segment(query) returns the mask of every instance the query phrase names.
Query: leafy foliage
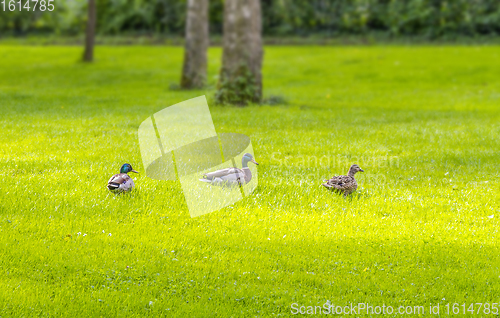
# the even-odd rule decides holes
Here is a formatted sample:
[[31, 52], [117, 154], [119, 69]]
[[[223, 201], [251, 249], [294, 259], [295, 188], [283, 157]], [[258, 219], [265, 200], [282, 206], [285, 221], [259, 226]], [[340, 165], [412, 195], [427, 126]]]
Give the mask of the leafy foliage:
[[[384, 32], [391, 35], [423, 35], [431, 38], [452, 35], [500, 34], [500, 0], [406, 0], [262, 0], [263, 24], [264, 34], [278, 36], [319, 34], [329, 36], [341, 34], [363, 34], [369, 32]], [[98, 2], [98, 33], [109, 35], [121, 33], [154, 33], [182, 35], [186, 16], [186, 0], [103, 0]], [[67, 34], [82, 32], [86, 16], [86, 0], [57, 2], [55, 12], [6, 12], [0, 21], [0, 31], [17, 35], [32, 32], [51, 32]], [[212, 34], [221, 34], [223, 19], [223, 0], [211, 0], [210, 5], [210, 29]]]

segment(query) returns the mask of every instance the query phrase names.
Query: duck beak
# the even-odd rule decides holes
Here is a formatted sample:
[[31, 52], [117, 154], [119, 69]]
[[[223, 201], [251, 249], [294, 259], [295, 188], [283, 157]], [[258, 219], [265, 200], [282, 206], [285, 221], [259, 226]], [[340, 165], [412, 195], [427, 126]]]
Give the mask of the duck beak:
[[253, 159], [252, 158], [251, 162], [257, 165], [260, 165]]
[[131, 170], [131, 172], [138, 173], [139, 173], [139, 172], [135, 170]]
[[360, 169], [360, 172], [364, 172], [364, 170], [362, 169]]

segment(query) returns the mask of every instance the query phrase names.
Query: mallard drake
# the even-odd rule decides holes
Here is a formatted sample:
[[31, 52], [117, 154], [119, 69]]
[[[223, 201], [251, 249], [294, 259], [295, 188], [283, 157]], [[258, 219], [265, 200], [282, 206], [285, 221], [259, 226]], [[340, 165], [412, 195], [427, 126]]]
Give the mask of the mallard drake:
[[364, 172], [364, 170], [360, 168], [356, 163], [350, 167], [347, 176], [335, 176], [330, 179], [323, 180], [327, 183], [321, 184], [325, 187], [335, 192], [339, 193], [343, 193], [344, 197], [345, 197], [353, 192], [357, 190], [357, 183], [354, 176], [357, 172]]
[[227, 186], [242, 185], [251, 181], [252, 177], [251, 171], [248, 167], [248, 162], [251, 162], [257, 165], [258, 164], [250, 153], [245, 153], [242, 159], [242, 169], [234, 167], [218, 170], [214, 172], [211, 172], [204, 174], [202, 179], [198, 180], [209, 183], [213, 185], [223, 186]]
[[133, 169], [131, 165], [125, 162], [120, 169], [120, 173], [114, 175], [109, 179], [107, 187], [110, 191], [118, 193], [121, 192], [127, 192], [132, 190], [135, 185], [132, 179], [128, 174], [130, 172], [139, 173]]

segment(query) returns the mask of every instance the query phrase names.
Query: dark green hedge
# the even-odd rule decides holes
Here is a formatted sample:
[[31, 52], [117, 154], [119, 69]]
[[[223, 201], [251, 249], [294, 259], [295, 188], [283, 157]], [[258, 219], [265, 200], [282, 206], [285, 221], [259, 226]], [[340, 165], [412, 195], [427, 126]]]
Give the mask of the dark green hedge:
[[[392, 35], [422, 35], [430, 38], [451, 35], [500, 34], [500, 0], [318, 0], [262, 0], [264, 34], [276, 36], [298, 36], [316, 34], [327, 36], [343, 34], [361, 34], [373, 32], [380, 32]], [[100, 34], [107, 35], [126, 33], [131, 34], [150, 33], [182, 35], [184, 26], [186, 0], [98, 0], [98, 30]], [[0, 12], [0, 31], [4, 34], [50, 33], [69, 35], [79, 34], [84, 31], [86, 8], [86, 0], [67, 0], [56, 2], [56, 10], [52, 12]], [[222, 29], [223, 7], [223, 0], [210, 0], [210, 21], [212, 34], [220, 34]]]

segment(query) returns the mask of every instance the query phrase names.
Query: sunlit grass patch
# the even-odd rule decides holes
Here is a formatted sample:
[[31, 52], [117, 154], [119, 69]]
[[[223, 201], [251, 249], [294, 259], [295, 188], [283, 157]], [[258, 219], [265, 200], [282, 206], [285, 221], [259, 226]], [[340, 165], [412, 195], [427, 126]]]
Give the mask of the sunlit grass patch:
[[[500, 253], [498, 233], [500, 210], [498, 137], [500, 132], [499, 86], [500, 61], [496, 47], [268, 47], [265, 54], [264, 85], [266, 96], [283, 96], [287, 102], [241, 108], [211, 106], [221, 53], [217, 47], [209, 50], [209, 89], [190, 92], [169, 90], [169, 83], [179, 81], [183, 49], [172, 47], [97, 47], [94, 65], [79, 64], [79, 47], [30, 47], [4, 46], [0, 48], [0, 100], [2, 112], [0, 134], [0, 288], [0, 316], [66, 315], [83, 316], [176, 316], [265, 316], [290, 313], [290, 304], [321, 305], [328, 299], [337, 305], [352, 302], [423, 305], [431, 303], [498, 302]], [[179, 182], [149, 180], [143, 172], [136, 132], [141, 121], [165, 107], [206, 93], [217, 131], [250, 135], [259, 167], [259, 186], [254, 194], [225, 209], [196, 218], [190, 218]], [[359, 190], [350, 198], [333, 195], [320, 186], [323, 179], [344, 173], [355, 162], [366, 171], [357, 175]], [[106, 182], [126, 161], [143, 173], [134, 176], [136, 187], [131, 194], [114, 195], [106, 189]]]

